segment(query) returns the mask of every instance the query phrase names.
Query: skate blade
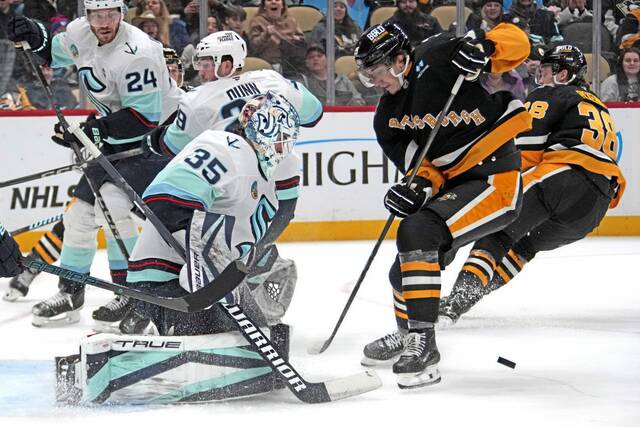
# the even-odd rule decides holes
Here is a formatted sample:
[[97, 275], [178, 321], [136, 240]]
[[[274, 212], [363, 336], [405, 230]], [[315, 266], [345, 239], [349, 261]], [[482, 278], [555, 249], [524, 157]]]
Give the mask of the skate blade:
[[375, 359], [368, 358], [367, 356], [363, 356], [360, 363], [363, 367], [380, 368], [389, 367], [399, 360], [400, 354], [390, 359], [385, 360]]
[[18, 290], [13, 288], [9, 288], [5, 294], [3, 296], [3, 300], [9, 302], [14, 302], [21, 298], [25, 296], [23, 293]]
[[428, 366], [423, 372], [415, 373], [397, 374], [397, 381], [399, 389], [410, 389], [423, 387], [436, 384], [441, 381], [441, 376], [437, 365]]
[[457, 323], [453, 319], [445, 315], [439, 315], [437, 319], [437, 321], [435, 325], [436, 330], [446, 330], [451, 328]]
[[78, 323], [80, 319], [80, 312], [81, 308], [78, 309], [60, 314], [60, 315], [52, 317], [45, 317], [41, 316], [33, 315], [32, 320], [32, 325], [36, 327], [57, 327], [64, 326], [70, 324]]
[[107, 333], [111, 333], [120, 334], [119, 325], [120, 321], [112, 322], [100, 321], [94, 319], [94, 324], [93, 329], [98, 332]]

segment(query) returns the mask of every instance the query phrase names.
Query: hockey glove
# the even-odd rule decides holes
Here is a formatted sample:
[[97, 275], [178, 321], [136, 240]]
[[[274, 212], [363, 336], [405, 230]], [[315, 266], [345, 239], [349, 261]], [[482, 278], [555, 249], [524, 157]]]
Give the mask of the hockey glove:
[[32, 50], [36, 52], [46, 45], [48, 35], [44, 26], [36, 21], [25, 17], [21, 15], [17, 15], [10, 18], [7, 24], [7, 35], [10, 40], [17, 43], [24, 41], [28, 42]]
[[401, 218], [404, 218], [419, 211], [429, 199], [432, 194], [431, 182], [419, 176], [416, 176], [410, 186], [407, 186], [405, 179], [400, 183], [396, 184], [389, 189], [385, 197], [384, 202], [385, 207], [393, 214]]
[[465, 80], [471, 81], [475, 81], [483, 70], [489, 60], [489, 56], [485, 51], [482, 44], [474, 40], [463, 38], [455, 49], [451, 58], [451, 64], [459, 73], [465, 76]]
[[[80, 124], [81, 129], [93, 143], [99, 146], [107, 138], [107, 131], [105, 123], [100, 119], [96, 118], [95, 114], [91, 113], [87, 118], [86, 121]], [[64, 129], [58, 121], [54, 126], [54, 134], [51, 139], [55, 143], [68, 148], [75, 142], [79, 142], [73, 134]]]
[[163, 143], [162, 140], [164, 136], [167, 126], [160, 125], [145, 135], [144, 136], [141, 142], [141, 147], [144, 153], [148, 155], [164, 156], [167, 154], [164, 154], [160, 147], [161, 147]]
[[0, 277], [12, 277], [18, 275], [23, 269], [20, 262], [22, 257], [17, 244], [13, 238], [0, 226]]

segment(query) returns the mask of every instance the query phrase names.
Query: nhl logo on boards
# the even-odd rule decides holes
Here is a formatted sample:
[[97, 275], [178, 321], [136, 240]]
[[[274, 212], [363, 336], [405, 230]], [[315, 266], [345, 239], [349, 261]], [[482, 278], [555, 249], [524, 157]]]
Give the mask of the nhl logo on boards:
[[251, 195], [254, 200], [255, 200], [258, 198], [258, 194], [257, 181], [254, 181], [251, 186]]

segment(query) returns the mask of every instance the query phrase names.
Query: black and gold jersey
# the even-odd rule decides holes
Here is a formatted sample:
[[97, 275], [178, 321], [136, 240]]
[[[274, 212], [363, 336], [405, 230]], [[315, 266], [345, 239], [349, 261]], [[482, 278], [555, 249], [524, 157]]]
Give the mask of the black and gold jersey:
[[522, 133], [516, 140], [516, 145], [521, 150], [523, 171], [540, 164], [571, 165], [578, 166], [593, 173], [602, 175], [609, 179], [616, 177], [619, 188], [610, 207], [615, 207], [624, 191], [625, 181], [617, 162], [618, 152], [618, 142], [614, 124], [607, 108], [601, 100], [590, 91], [575, 85], [542, 86], [531, 92], [525, 105], [534, 120], [532, 130]]
[[[426, 174], [437, 175], [445, 182], [454, 178], [465, 180], [463, 174], [486, 175], [520, 168], [520, 157], [515, 150], [499, 150], [520, 133], [531, 128], [531, 118], [521, 102], [507, 92], [500, 92], [490, 95], [476, 82], [464, 82], [461, 87], [421, 167]], [[461, 39], [448, 34], [441, 34], [427, 39], [415, 49], [412, 62], [406, 74], [407, 86], [394, 95], [387, 93], [379, 101], [374, 120], [374, 126], [378, 141], [386, 155], [401, 171], [406, 172], [414, 166], [415, 158], [425, 144], [457, 78], [457, 74], [449, 62]], [[526, 34], [512, 24], [500, 24], [486, 34], [486, 38], [494, 43], [495, 51], [491, 56], [491, 69], [494, 73], [507, 71], [519, 65], [528, 55], [530, 48]], [[482, 162], [491, 158], [490, 167]]]

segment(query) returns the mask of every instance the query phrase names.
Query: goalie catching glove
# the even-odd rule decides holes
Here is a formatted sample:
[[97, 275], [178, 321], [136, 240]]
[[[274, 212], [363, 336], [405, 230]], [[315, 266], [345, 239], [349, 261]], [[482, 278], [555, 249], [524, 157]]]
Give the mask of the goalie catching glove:
[[[108, 133], [107, 127], [105, 122], [97, 117], [94, 113], [91, 113], [84, 122], [80, 124], [80, 127], [87, 137], [95, 144], [99, 146], [106, 140]], [[71, 147], [71, 143], [79, 143], [74, 135], [67, 130], [65, 130], [60, 122], [57, 122], [54, 126], [54, 134], [51, 138], [53, 142], [67, 148]]]
[[401, 218], [404, 218], [419, 211], [430, 198], [432, 194], [431, 181], [416, 175], [413, 181], [409, 186], [406, 185], [407, 177], [404, 178], [400, 183], [396, 184], [389, 189], [385, 197], [384, 202], [385, 207], [393, 214]]

